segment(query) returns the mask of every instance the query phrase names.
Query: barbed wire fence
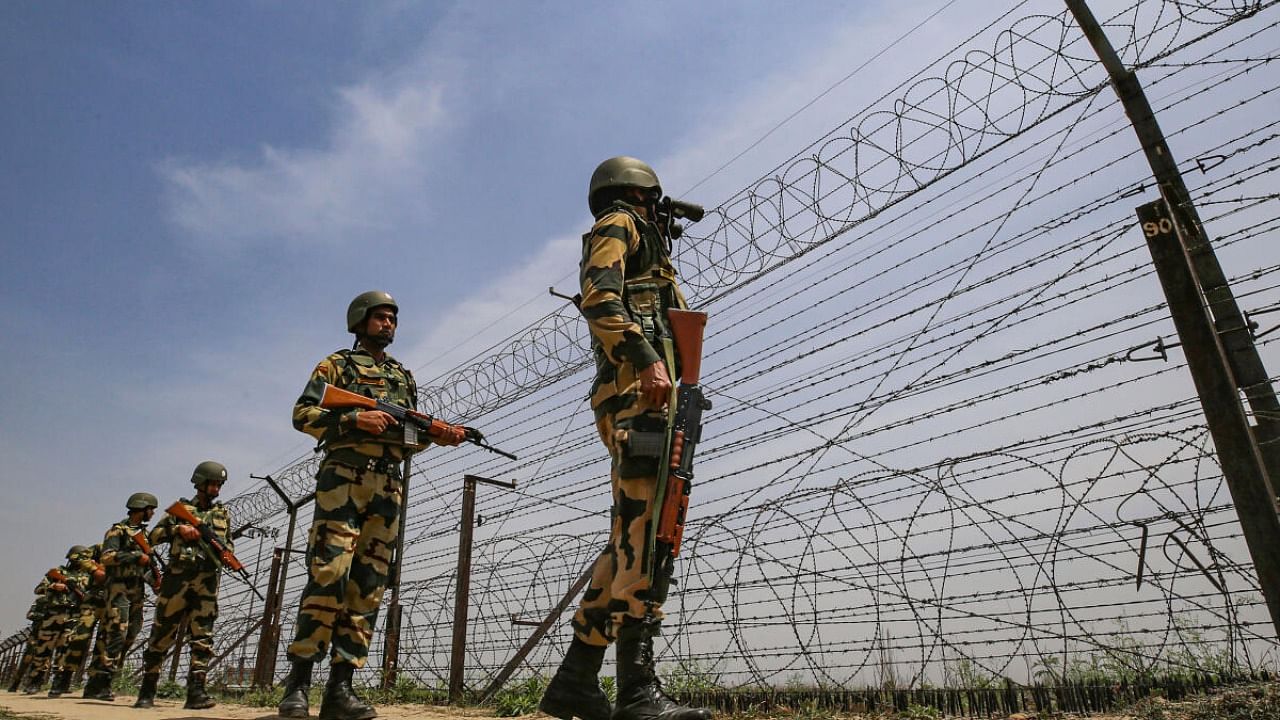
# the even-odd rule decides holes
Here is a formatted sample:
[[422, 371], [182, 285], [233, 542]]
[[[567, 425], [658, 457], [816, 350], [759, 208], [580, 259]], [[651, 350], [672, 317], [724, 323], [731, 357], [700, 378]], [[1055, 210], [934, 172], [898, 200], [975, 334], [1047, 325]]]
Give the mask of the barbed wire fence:
[[[1001, 683], [1061, 685], [1094, 677], [1140, 679], [1163, 673], [1241, 675], [1275, 668], [1275, 634], [1133, 208], [1156, 194], [1141, 151], [1092, 51], [1068, 14], [1053, 3], [1021, 2], [716, 206], [677, 243], [676, 261], [690, 304], [710, 313], [702, 382], [715, 408], [707, 413], [686, 537], [659, 659], [675, 690], [708, 702], [736, 693], [790, 689], [833, 698], [857, 688], [993, 687]], [[513, 463], [470, 449], [435, 449], [414, 459], [403, 553], [397, 674], [442, 689], [449, 679], [462, 483], [465, 474], [515, 480], [518, 489], [479, 489], [466, 640], [466, 686], [476, 694], [489, 687], [600, 551], [609, 523], [608, 468], [585, 396], [592, 371], [585, 324], [568, 305], [425, 384], [421, 410], [476, 426], [522, 459]], [[1258, 350], [1274, 364], [1276, 336], [1261, 326], [1280, 305], [1279, 215], [1276, 2], [1142, 0], [1114, 5], [1103, 22], [1126, 65], [1139, 71], [1242, 306], [1257, 323]], [[254, 665], [263, 606], [247, 589], [225, 582], [218, 640], [225, 667]], [[281, 495], [267, 485], [229, 501], [236, 523], [266, 529], [241, 543], [241, 556], [268, 563], [288, 516]], [[570, 636], [565, 615], [514, 671], [523, 676], [552, 672]], [[306, 569], [297, 558], [283, 566], [285, 592], [272, 665], [282, 660]], [[293, 502], [311, 492], [317, 458], [309, 454], [270, 474]]]

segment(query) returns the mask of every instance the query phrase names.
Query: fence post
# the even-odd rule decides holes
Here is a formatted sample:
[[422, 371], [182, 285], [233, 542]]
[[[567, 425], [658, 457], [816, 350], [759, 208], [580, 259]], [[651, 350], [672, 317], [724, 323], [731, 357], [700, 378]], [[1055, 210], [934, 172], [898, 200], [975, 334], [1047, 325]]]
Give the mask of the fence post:
[[460, 526], [454, 619], [449, 681], [449, 703], [454, 704], [461, 700], [464, 687], [465, 653], [468, 617], [470, 569], [475, 515], [475, 497], [477, 482], [514, 489], [516, 483], [499, 481], [469, 474], [464, 476], [463, 496]]
[[293, 544], [295, 536], [298, 510], [314, 498], [314, 491], [294, 503], [271, 476], [250, 476], [251, 478], [263, 480], [273, 489], [283, 502], [289, 515], [289, 524], [284, 548], [276, 548], [273, 554], [273, 565], [267, 599], [264, 605], [264, 613], [254, 670], [253, 686], [259, 688], [271, 687], [274, 683], [275, 666], [279, 650], [280, 620], [287, 577], [290, 555], [294, 550]]
[[[1172, 154], [1136, 75], [1126, 68], [1084, 0], [1064, 0], [1105, 68], [1145, 153], [1163, 199], [1137, 209], [1183, 348], [1273, 622], [1273, 628], [1280, 636], [1280, 559], [1273, 551], [1280, 543], [1280, 523], [1270, 471], [1280, 472], [1280, 422], [1280, 404], [1256, 348], [1247, 323], [1231, 291]], [[1259, 422], [1256, 436], [1239, 397], [1242, 390]]]

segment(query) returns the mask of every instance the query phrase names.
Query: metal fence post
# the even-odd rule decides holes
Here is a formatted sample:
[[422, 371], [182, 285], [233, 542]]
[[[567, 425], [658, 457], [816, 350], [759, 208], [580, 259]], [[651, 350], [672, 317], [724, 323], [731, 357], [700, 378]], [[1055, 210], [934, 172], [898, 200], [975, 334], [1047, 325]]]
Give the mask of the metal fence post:
[[465, 655], [468, 615], [471, 556], [475, 518], [475, 497], [477, 482], [514, 489], [516, 483], [499, 481], [469, 474], [464, 476], [463, 495], [460, 525], [454, 620], [449, 680], [449, 702], [453, 704], [460, 701], [464, 690]]

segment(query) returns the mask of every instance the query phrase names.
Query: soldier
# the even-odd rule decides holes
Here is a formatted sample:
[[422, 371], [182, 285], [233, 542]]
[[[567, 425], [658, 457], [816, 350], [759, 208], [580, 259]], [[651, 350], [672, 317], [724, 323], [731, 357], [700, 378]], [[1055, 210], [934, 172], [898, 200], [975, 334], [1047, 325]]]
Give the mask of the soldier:
[[[190, 639], [190, 661], [185, 708], [200, 709], [213, 707], [216, 703], [206, 692], [206, 670], [213, 655], [212, 634], [218, 611], [217, 597], [222, 559], [201, 538], [199, 529], [167, 514], [150, 533], [150, 544], [170, 543], [169, 563], [156, 598], [155, 616], [147, 649], [143, 654], [144, 675], [134, 708], [153, 708], [161, 666], [167, 652], [177, 642], [182, 620], [186, 615]], [[190, 479], [196, 490], [194, 500], [180, 500], [202, 523], [210, 528], [226, 549], [232, 550], [229, 512], [216, 499], [228, 476], [224, 465], [214, 461], [204, 461], [197, 465]]]
[[147, 522], [151, 519], [158, 504], [156, 497], [148, 493], [134, 493], [126, 502], [127, 518], [108, 529], [102, 542], [101, 560], [107, 572], [106, 607], [98, 632], [96, 652], [83, 693], [83, 698], [110, 701], [115, 700], [111, 685], [122, 664], [124, 655], [133, 644], [141, 629], [143, 617], [144, 585], [157, 577], [153, 559], [136, 537], [145, 535]]
[[[664, 693], [655, 672], [652, 643], [660, 628], [667, 579], [651, 584], [647, 527], [654, 522], [659, 458], [628, 454], [628, 432], [667, 432], [667, 412], [675, 361], [661, 357], [662, 337], [668, 337], [666, 309], [686, 307], [670, 256], [670, 231], [659, 227], [658, 203], [663, 193], [658, 178], [650, 166], [631, 157], [615, 157], [601, 163], [591, 177], [587, 202], [596, 222], [583, 239], [580, 309], [590, 330], [597, 371], [590, 397], [599, 435], [610, 454], [613, 507], [609, 540], [600, 557], [573, 621], [574, 637], [540, 704], [542, 712], [567, 720], [575, 716], [588, 720], [707, 720], [711, 711], [681, 706]], [[617, 704], [612, 710], [597, 680], [607, 645], [617, 641]]]
[[48, 696], [56, 698], [69, 691], [72, 677], [82, 669], [95, 625], [101, 618], [105, 605], [105, 571], [97, 559], [101, 545], [89, 547], [76, 545], [68, 559], [69, 576], [76, 579], [84, 589], [77, 608], [72, 615], [65, 635], [64, 650], [58, 659], [57, 670], [52, 681]]
[[78, 544], [69, 549], [66, 555], [67, 564], [49, 570], [35, 589], [35, 593], [46, 598], [47, 613], [36, 636], [30, 674], [24, 693], [33, 694], [40, 690], [51, 669], [54, 656], [65, 643], [66, 631], [70, 628], [72, 615], [78, 608], [79, 600], [88, 586], [88, 575], [74, 571], [72, 559], [88, 549]]
[[8, 692], [17, 692], [22, 686], [23, 681], [30, 670], [41, 625], [48, 614], [48, 598], [43, 595], [38, 595], [29, 608], [26, 617], [31, 623], [23, 653], [15, 669], [8, 688]]
[[[388, 413], [377, 410], [327, 410], [319, 407], [325, 383], [413, 410], [417, 406], [416, 385], [410, 372], [384, 351], [393, 340], [398, 318], [398, 305], [386, 292], [372, 291], [357, 296], [348, 306], [347, 329], [357, 337], [353, 348], [333, 353], [317, 365], [293, 411], [293, 427], [318, 439], [325, 452], [317, 473], [315, 510], [308, 543], [308, 582], [300, 599], [295, 638], [286, 653], [292, 664], [278, 712], [284, 718], [306, 718], [309, 710], [308, 696], [313, 663], [330, 654], [330, 673], [318, 716], [323, 720], [368, 720], [377, 712], [354, 693], [351, 682], [354, 671], [365, 663], [397, 535], [404, 486], [400, 471], [402, 460], [425, 445], [407, 445], [404, 431]], [[466, 439], [481, 437], [476, 430], [441, 423], [439, 433], [429, 437], [435, 444], [456, 445]]]

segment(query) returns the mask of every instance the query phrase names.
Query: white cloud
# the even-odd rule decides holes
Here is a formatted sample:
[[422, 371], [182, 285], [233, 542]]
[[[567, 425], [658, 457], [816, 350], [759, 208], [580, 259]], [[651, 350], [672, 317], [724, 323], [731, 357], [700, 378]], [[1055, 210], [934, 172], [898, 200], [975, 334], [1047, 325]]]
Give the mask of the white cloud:
[[239, 248], [259, 241], [290, 241], [308, 244], [335, 245], [353, 237], [390, 230], [421, 208], [412, 198], [421, 197], [430, 178], [425, 159], [435, 138], [442, 132], [448, 119], [442, 103], [443, 84], [431, 82], [416, 72], [387, 88], [370, 81], [338, 90], [333, 125], [326, 146], [318, 149], [292, 149], [265, 145], [252, 163], [224, 161], [199, 163], [170, 158], [159, 169], [166, 186], [169, 218], [198, 245]]

